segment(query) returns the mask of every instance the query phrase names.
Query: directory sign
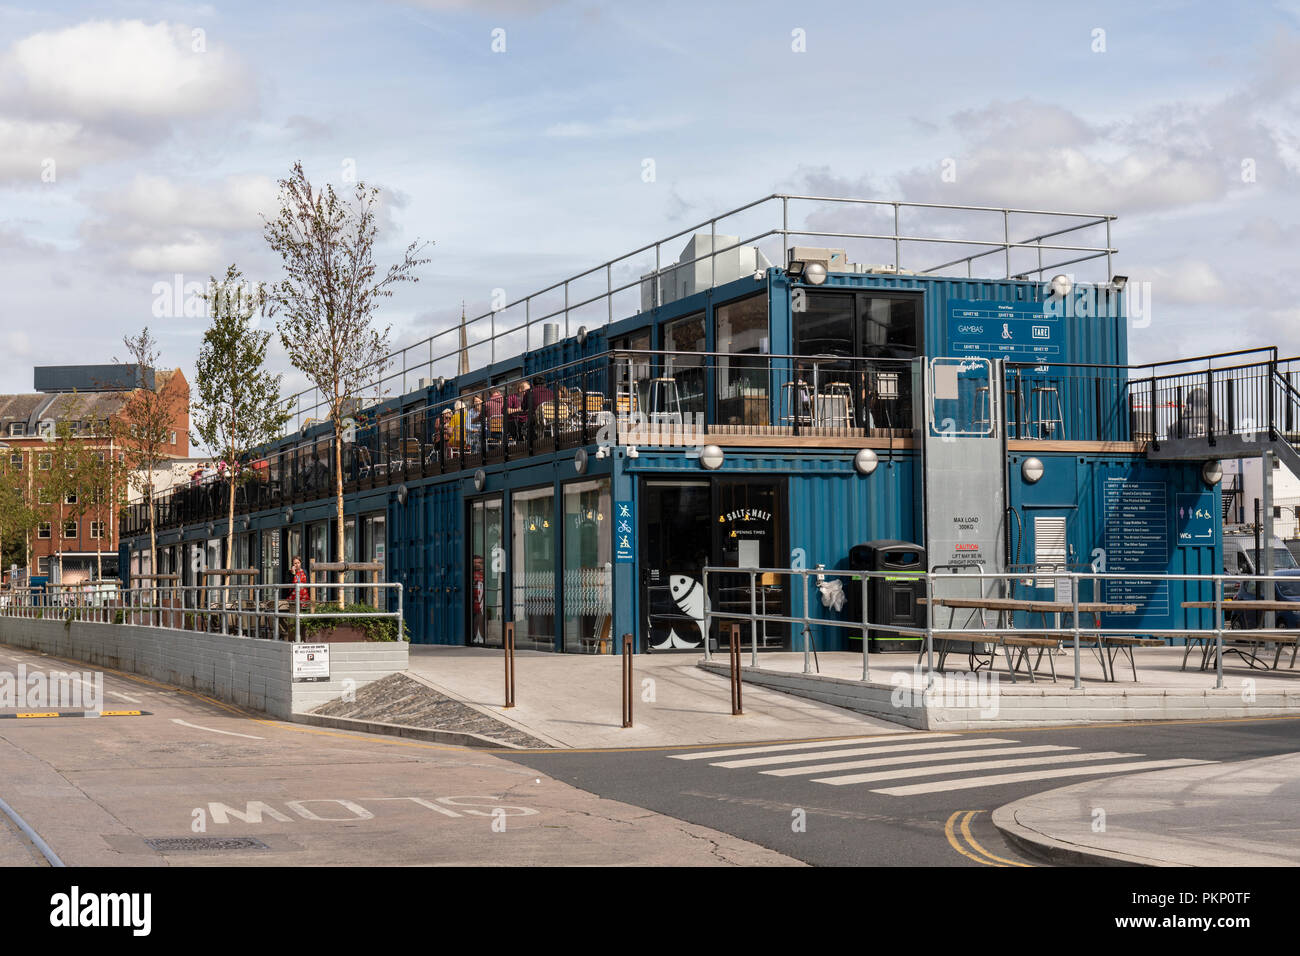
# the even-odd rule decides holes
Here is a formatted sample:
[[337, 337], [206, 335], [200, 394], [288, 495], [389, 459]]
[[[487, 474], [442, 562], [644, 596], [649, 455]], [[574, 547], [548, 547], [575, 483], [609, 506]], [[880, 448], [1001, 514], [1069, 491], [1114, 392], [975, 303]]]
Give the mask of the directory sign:
[[1013, 362], [1059, 361], [1063, 353], [1064, 325], [1062, 317], [1044, 310], [1042, 303], [1030, 302], [1001, 303], [982, 300], [953, 299], [948, 304], [947, 331], [948, 355], [956, 357], [970, 355], [1001, 357]]

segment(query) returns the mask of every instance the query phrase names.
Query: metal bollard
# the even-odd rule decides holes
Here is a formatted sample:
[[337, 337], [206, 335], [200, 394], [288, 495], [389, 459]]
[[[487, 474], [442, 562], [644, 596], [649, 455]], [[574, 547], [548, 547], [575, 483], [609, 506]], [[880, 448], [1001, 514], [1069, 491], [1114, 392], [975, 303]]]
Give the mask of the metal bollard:
[[633, 637], [631, 633], [627, 633], [623, 636], [622, 685], [623, 693], [622, 728], [631, 728], [633, 724]]
[[514, 622], [506, 622], [503, 629], [503, 644], [505, 663], [505, 708], [513, 708], [515, 704], [515, 663], [514, 659], [515, 643]]
[[732, 712], [732, 716], [743, 715], [741, 683], [741, 658], [739, 625], [733, 623], [730, 627], [729, 645]]

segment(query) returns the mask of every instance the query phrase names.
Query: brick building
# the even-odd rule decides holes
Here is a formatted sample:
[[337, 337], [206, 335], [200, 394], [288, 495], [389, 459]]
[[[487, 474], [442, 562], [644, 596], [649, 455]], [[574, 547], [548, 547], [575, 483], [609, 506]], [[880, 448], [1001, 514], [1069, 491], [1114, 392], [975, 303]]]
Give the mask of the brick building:
[[121, 434], [123, 408], [136, 388], [149, 388], [168, 398], [173, 422], [163, 451], [170, 457], [189, 457], [189, 386], [181, 370], [156, 370], [127, 365], [41, 367], [35, 368], [34, 393], [0, 396], [0, 465], [13, 487], [22, 487], [27, 501], [49, 509], [49, 519], [28, 535], [20, 553], [26, 553], [26, 572], [32, 576], [48, 576], [68, 584], [94, 578], [98, 556], [104, 579], [118, 576], [118, 511], [110, 504], [99, 513], [70, 496], [57, 501], [47, 489], [61, 465], [53, 451], [61, 423], [89, 450], [122, 460], [124, 450], [112, 434]]

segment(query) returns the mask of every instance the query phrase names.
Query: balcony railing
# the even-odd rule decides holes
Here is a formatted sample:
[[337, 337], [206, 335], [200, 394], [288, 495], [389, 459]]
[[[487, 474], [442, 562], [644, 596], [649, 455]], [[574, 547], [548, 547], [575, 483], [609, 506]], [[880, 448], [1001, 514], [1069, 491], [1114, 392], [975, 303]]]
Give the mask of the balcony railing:
[[[688, 294], [731, 282], [774, 264], [785, 269], [796, 246], [830, 244], [846, 252], [845, 269], [936, 275], [1039, 279], [1060, 268], [1095, 262], [1098, 281], [1109, 281], [1112, 273], [1111, 214], [774, 194], [732, 209], [574, 275], [389, 354], [369, 369], [371, 401], [378, 403], [386, 394], [406, 395], [421, 379], [452, 378], [464, 368], [480, 369], [544, 345], [545, 335], [536, 326], [554, 324], [564, 338], [603, 326]], [[319, 391], [311, 387], [284, 399], [293, 431], [325, 418], [327, 408]], [[694, 256], [679, 247], [699, 236]]]
[[[697, 448], [711, 441], [810, 436], [850, 439], [912, 437], [915, 360], [898, 358], [649, 351], [614, 351], [539, 374], [468, 392], [453, 400], [358, 416], [343, 433], [342, 464], [345, 491], [380, 487], [579, 447], [624, 445]], [[235, 491], [235, 513], [241, 515], [330, 498], [336, 491], [336, 468], [330, 432], [241, 465]], [[176, 488], [155, 497], [157, 529], [224, 522], [229, 512], [229, 484], [208, 482]], [[122, 516], [122, 535], [131, 536], [148, 532], [148, 508], [142, 503], [128, 506]]]

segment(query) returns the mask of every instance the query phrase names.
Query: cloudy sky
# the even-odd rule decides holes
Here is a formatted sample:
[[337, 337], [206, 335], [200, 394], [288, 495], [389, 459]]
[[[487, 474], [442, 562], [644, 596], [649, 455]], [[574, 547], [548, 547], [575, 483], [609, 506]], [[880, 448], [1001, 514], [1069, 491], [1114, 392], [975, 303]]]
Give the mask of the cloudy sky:
[[[384, 189], [382, 263], [415, 238], [433, 242], [421, 281], [385, 301], [381, 315], [404, 345], [455, 323], [463, 299], [471, 316], [569, 275], [773, 192], [1114, 213], [1115, 271], [1151, 284], [1150, 322], [1130, 334], [1135, 362], [1276, 342], [1288, 356], [1300, 350], [1300, 3], [1092, 3], [1052, 12], [1042, 3], [937, 4], [623, 3], [438, 0], [303, 3], [46, 2], [0, 8], [0, 391], [29, 391], [34, 365], [104, 361], [123, 356], [122, 338], [147, 324], [159, 335], [165, 363], [192, 371], [204, 323], [163, 287], [201, 281], [236, 261], [252, 277], [274, 280], [279, 265], [264, 243], [259, 215], [275, 213], [276, 182], [300, 159], [313, 180], [345, 186], [354, 175]], [[733, 234], [779, 226], [779, 207], [736, 219]], [[951, 225], [976, 238], [1000, 234], [1000, 219]], [[645, 272], [645, 258], [618, 264], [616, 281]], [[872, 220], [815, 216], [856, 232]]]

